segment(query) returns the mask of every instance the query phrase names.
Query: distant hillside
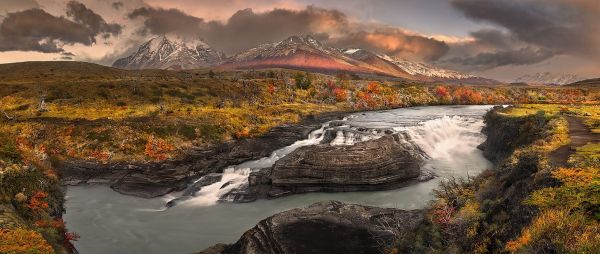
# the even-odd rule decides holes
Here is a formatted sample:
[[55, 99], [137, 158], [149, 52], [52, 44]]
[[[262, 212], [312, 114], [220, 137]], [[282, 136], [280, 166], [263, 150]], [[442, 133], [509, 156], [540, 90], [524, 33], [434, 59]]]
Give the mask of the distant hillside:
[[568, 86], [600, 86], [600, 78], [593, 78], [595, 79], [590, 79], [578, 81], [567, 85]]
[[155, 76], [172, 76], [174, 72], [163, 70], [144, 70], [130, 71], [86, 62], [64, 61], [34, 61], [32, 62], [25, 62], [4, 64], [0, 64], [0, 82], [38, 82], [68, 80], [97, 80], [146, 76], [152, 77]]
[[572, 83], [581, 80], [581, 78], [575, 75], [569, 74], [558, 74], [547, 72], [540, 72], [542, 73], [528, 74], [515, 79], [514, 83], [525, 83], [535, 85], [563, 85]]

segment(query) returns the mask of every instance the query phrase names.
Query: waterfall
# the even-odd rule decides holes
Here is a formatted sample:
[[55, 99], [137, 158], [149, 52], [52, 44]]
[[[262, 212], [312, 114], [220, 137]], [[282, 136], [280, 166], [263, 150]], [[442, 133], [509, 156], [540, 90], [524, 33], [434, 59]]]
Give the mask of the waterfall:
[[405, 130], [412, 138], [415, 143], [429, 156], [433, 159], [453, 160], [462, 154], [469, 154], [476, 150], [478, 145], [484, 141], [485, 137], [480, 131], [483, 126], [483, 121], [479, 119], [457, 116], [448, 117], [444, 116], [441, 118], [434, 119], [423, 122], [418, 125], [413, 127], [399, 128]]
[[[260, 169], [271, 167], [277, 161], [300, 147], [325, 143], [331, 145], [354, 145], [355, 143], [379, 138], [386, 134], [397, 132], [402, 132], [407, 136], [405, 142], [410, 142], [419, 147], [429, 156], [431, 163], [427, 164], [424, 169], [433, 170], [442, 170], [440, 163], [453, 163], [460, 166], [465, 157], [475, 152], [478, 145], [484, 141], [485, 137], [480, 131], [483, 126], [482, 118], [457, 116], [439, 116], [431, 119], [424, 118], [417, 125], [405, 126], [396, 123], [397, 117], [389, 117], [386, 127], [374, 128], [352, 126], [352, 116], [336, 123], [326, 122], [318, 129], [310, 133], [307, 139], [298, 141], [293, 144], [275, 151], [270, 156], [246, 162], [224, 169], [223, 174], [211, 174], [199, 179], [188, 187], [182, 196], [170, 201], [166, 206], [170, 206], [181, 203], [204, 206], [214, 205], [221, 201], [234, 201], [232, 193], [242, 193], [248, 186], [248, 178], [251, 173]], [[324, 140], [326, 132], [335, 133], [332, 141]]]
[[[297, 141], [291, 145], [282, 148], [272, 152], [270, 156], [245, 162], [235, 166], [224, 169], [220, 181], [204, 186], [195, 186], [202, 178], [191, 184], [184, 192], [184, 196], [169, 201], [168, 206], [172, 206], [180, 202], [195, 205], [205, 206], [217, 204], [220, 201], [232, 201], [226, 199], [226, 195], [234, 191], [248, 187], [248, 178], [251, 172], [263, 168], [271, 167], [275, 162], [288, 154], [301, 147], [319, 144], [323, 138], [323, 134], [326, 127], [328, 127], [330, 122], [326, 122], [318, 129], [313, 131], [309, 134], [307, 139]], [[194, 190], [200, 188], [199, 192]]]

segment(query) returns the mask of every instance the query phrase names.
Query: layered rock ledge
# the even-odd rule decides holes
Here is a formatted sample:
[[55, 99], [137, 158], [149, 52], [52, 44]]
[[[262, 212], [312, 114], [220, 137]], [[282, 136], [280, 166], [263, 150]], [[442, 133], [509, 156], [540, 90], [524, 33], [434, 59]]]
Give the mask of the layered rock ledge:
[[[396, 209], [372, 207], [352, 204], [346, 204], [336, 201], [327, 201], [314, 204], [304, 208], [298, 208], [279, 213], [261, 221], [253, 228], [245, 232], [235, 244], [218, 244], [199, 253], [204, 254], [271, 253], [275, 254], [286, 253], [381, 253], [381, 242], [388, 242], [396, 236], [408, 234], [415, 230], [424, 219], [422, 210], [407, 211]], [[387, 225], [403, 225], [392, 228]]]
[[226, 167], [239, 164], [246, 161], [258, 159], [270, 155], [272, 151], [292, 144], [296, 141], [307, 138], [310, 132], [320, 127], [321, 123], [335, 119], [340, 119], [345, 114], [339, 113], [332, 113], [308, 117], [298, 124], [287, 125], [274, 128], [261, 137], [237, 140], [196, 148], [188, 151], [186, 155], [176, 159], [158, 163], [149, 163], [131, 162], [102, 164], [95, 161], [73, 160], [56, 162], [55, 166], [60, 172], [62, 180], [66, 183], [72, 185], [91, 183], [97, 183], [108, 184], [116, 191], [123, 194], [147, 198], [161, 196], [171, 192], [185, 189], [192, 180], [204, 175], [221, 172]]
[[330, 192], [382, 190], [400, 187], [414, 181], [431, 179], [432, 175], [422, 174], [421, 168], [425, 161], [426, 156], [424, 152], [410, 141], [408, 136], [403, 133], [398, 133], [371, 140], [357, 143], [351, 146], [332, 146], [325, 144], [301, 147], [276, 162], [272, 168], [267, 168], [251, 174], [249, 180], [249, 192], [240, 194], [249, 196], [236, 198], [236, 200], [251, 201], [260, 197], [273, 198], [296, 193], [315, 192]]

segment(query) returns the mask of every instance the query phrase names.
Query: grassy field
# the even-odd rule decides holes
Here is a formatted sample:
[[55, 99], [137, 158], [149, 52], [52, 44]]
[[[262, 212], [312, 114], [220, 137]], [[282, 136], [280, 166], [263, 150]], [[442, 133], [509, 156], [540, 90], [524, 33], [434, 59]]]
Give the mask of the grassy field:
[[[506, 113], [518, 118], [542, 110], [549, 116], [566, 112], [586, 117], [586, 123], [597, 132], [599, 128], [597, 104], [600, 97], [600, 89], [593, 86], [560, 88], [556, 87], [496, 86], [491, 87], [462, 85], [424, 84], [410, 81], [364, 80], [351, 75], [332, 76], [279, 69], [217, 72], [207, 69], [178, 72], [158, 70], [126, 71], [87, 63], [69, 62], [32, 62], [0, 65], [0, 204], [12, 207], [20, 219], [18, 224], [12, 219], [1, 220], [0, 252], [52, 253], [49, 249], [59, 253], [68, 252], [77, 236], [69, 232], [60, 217], [64, 195], [60, 186], [60, 180], [50, 161], [56, 160], [83, 159], [99, 163], [160, 161], [178, 157], [192, 147], [261, 135], [278, 125], [295, 123], [306, 117], [322, 113], [386, 109], [422, 105], [455, 104], [525, 104]], [[549, 150], [564, 143], [565, 123], [557, 119], [548, 128], [550, 138], [537, 144], [540, 149]], [[596, 156], [597, 146], [579, 148], [577, 156]], [[472, 202], [465, 206], [472, 211], [477, 211], [479, 204]], [[550, 105], [550, 103], [566, 103], [578, 103], [579, 106]], [[546, 105], [524, 103], [542, 103]]]

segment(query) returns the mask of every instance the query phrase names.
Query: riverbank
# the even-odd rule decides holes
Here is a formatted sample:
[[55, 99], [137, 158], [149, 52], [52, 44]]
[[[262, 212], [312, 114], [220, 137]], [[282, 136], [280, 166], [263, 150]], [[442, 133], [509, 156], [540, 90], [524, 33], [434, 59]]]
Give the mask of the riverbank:
[[[399, 188], [383, 191], [341, 192], [321, 192], [290, 195], [273, 199], [259, 199], [250, 203], [236, 203], [218, 202], [219, 198], [215, 194], [221, 193], [219, 186], [226, 185], [225, 190], [233, 184], [228, 180], [221, 181], [215, 188], [211, 187], [168, 209], [164, 207], [171, 199], [181, 197], [182, 193], [173, 193], [162, 198], [144, 199], [121, 195], [105, 187], [96, 185], [69, 187], [65, 219], [70, 222], [71, 228], [81, 234], [82, 238], [75, 244], [81, 251], [87, 253], [99, 253], [98, 249], [114, 253], [186, 253], [198, 250], [199, 246], [207, 247], [218, 242], [235, 242], [244, 231], [252, 227], [260, 220], [279, 212], [326, 200], [336, 200], [378, 207], [410, 209], [424, 208], [428, 202], [434, 198], [432, 191], [443, 178], [461, 178], [476, 175], [491, 166], [476, 146], [486, 139], [480, 132], [482, 125], [482, 116], [490, 106], [429, 106], [357, 113], [347, 119], [346, 125], [369, 130], [382, 130], [412, 131], [413, 141], [421, 144], [433, 157], [427, 160], [428, 166], [436, 168], [438, 177], [426, 182], [415, 182]], [[111, 247], [103, 246], [104, 242], [112, 242]], [[369, 135], [377, 136], [369, 131]], [[451, 145], [457, 143], [461, 146]]]
[[[588, 152], [596, 143], [597, 135], [588, 130], [584, 141], [571, 142], [569, 134], [577, 133], [577, 125], [573, 125], [562, 116], [553, 112], [534, 110], [527, 114], [518, 113], [521, 107], [504, 109], [498, 108], [486, 115], [486, 126], [487, 140], [481, 147], [485, 149], [487, 157], [497, 162], [496, 167], [466, 181], [452, 181], [443, 183], [436, 193], [437, 200], [420, 212], [424, 218], [415, 227], [399, 219], [384, 223], [371, 221], [358, 225], [368, 232], [358, 241], [351, 236], [343, 235], [335, 241], [344, 242], [374, 241], [384, 252], [399, 253], [428, 253], [432, 252], [453, 253], [474, 252], [478, 253], [495, 252], [554, 252], [591, 253], [599, 248], [600, 226], [598, 219], [598, 167], [597, 154]], [[254, 228], [248, 231], [234, 245], [217, 245], [200, 253], [259, 253], [263, 250], [277, 250], [273, 253], [285, 253], [292, 246], [307, 248], [313, 253], [326, 253], [333, 248], [344, 249], [334, 244], [324, 246], [300, 239], [285, 241], [277, 240], [301, 228], [302, 223], [310, 217], [300, 210], [275, 215], [262, 221]], [[584, 143], [588, 145], [577, 147], [567, 164], [570, 168], [557, 167], [562, 165], [549, 163], [549, 157], [566, 144], [579, 145]], [[311, 235], [328, 234], [330, 228], [343, 227], [346, 215], [333, 215], [328, 219], [315, 219], [321, 226], [311, 228]], [[599, 112], [582, 115], [592, 127]], [[369, 207], [360, 207], [350, 213], [358, 217], [361, 210]], [[386, 228], [391, 235], [383, 235], [376, 232]], [[576, 166], [584, 162], [586, 166], [581, 169]], [[327, 208], [322, 208], [319, 212], [327, 213]], [[311, 207], [322, 207], [322, 203]], [[345, 204], [335, 204], [341, 208]], [[407, 235], [404, 230], [411, 230]], [[365, 246], [357, 246], [359, 250]]]

